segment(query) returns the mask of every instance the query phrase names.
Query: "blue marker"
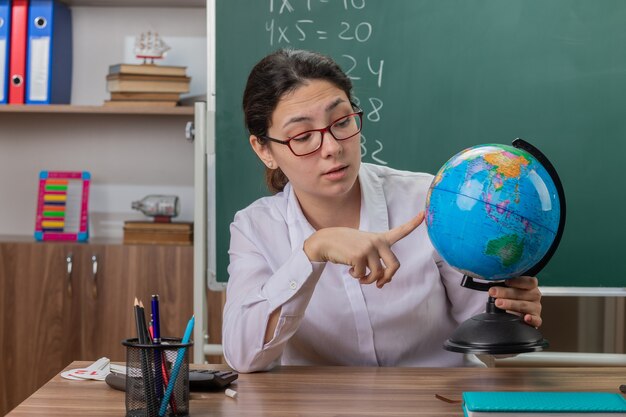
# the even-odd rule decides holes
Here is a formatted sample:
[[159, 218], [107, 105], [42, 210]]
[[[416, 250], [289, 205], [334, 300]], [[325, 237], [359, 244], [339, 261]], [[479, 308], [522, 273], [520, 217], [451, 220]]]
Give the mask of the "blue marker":
[[[165, 394], [162, 400], [159, 412], [159, 416], [162, 417], [164, 416], [167, 410], [168, 403], [175, 386], [177, 377], [183, 362], [185, 355], [186, 351], [186, 347], [182, 347], [177, 353], [176, 359]], [[194, 325], [195, 321], [195, 316], [192, 316], [188, 323], [182, 340], [182, 344], [185, 344], [189, 342]]]
[[[153, 327], [153, 343], [159, 345], [161, 344], [160, 326], [159, 303], [159, 295], [152, 295], [151, 302]], [[157, 400], [160, 401], [163, 397], [163, 379], [161, 373], [162, 362], [161, 359], [162, 351], [158, 349], [154, 349], [155, 371], [155, 383]]]

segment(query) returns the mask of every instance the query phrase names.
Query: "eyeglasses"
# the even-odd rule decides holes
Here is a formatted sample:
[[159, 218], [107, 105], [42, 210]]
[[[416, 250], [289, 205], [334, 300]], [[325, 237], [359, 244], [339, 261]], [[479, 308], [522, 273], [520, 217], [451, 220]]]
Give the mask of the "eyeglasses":
[[362, 127], [362, 109], [358, 111], [339, 118], [326, 127], [321, 129], [312, 129], [293, 136], [285, 140], [281, 140], [262, 135], [260, 137], [267, 140], [288, 146], [294, 155], [299, 156], [305, 156], [313, 153], [320, 149], [322, 145], [325, 132], [330, 133], [335, 140], [340, 141], [352, 138], [360, 132]]

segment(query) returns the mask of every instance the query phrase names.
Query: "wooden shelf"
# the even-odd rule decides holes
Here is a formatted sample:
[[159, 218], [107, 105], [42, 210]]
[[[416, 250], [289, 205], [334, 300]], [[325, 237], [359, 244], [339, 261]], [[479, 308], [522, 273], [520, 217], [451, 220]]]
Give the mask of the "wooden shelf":
[[194, 110], [193, 106], [164, 107], [153, 107], [149, 106], [135, 107], [117, 107], [77, 105], [0, 105], [0, 113], [27, 113], [42, 114], [46, 113], [63, 114], [98, 114], [121, 115], [149, 115], [172, 116], [189, 116], [194, 114]]

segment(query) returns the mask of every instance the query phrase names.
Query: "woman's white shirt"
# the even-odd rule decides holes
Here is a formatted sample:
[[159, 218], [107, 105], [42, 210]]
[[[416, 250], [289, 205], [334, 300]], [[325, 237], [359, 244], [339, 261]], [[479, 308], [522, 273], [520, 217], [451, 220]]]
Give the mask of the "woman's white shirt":
[[[348, 273], [349, 266], [327, 263], [310, 262], [303, 250], [303, 243], [314, 231], [303, 214], [292, 187], [288, 183], [283, 192], [260, 199], [237, 213], [231, 227], [229, 278], [223, 325], [223, 344], [225, 357], [230, 366], [241, 372], [266, 370], [278, 365], [425, 366], [439, 367], [463, 365], [463, 355], [443, 350], [442, 345], [460, 323], [484, 309], [487, 294], [460, 287], [462, 275], [443, 261], [431, 244], [424, 224], [391, 247], [402, 265], [391, 281], [380, 290], [374, 284], [362, 285]], [[428, 174], [400, 171], [385, 167], [362, 163], [359, 174], [362, 196], [359, 230], [374, 232], [383, 232], [405, 223], [424, 209], [427, 191], [433, 177]], [[281, 307], [280, 317], [272, 340], [263, 344], [269, 315]]]

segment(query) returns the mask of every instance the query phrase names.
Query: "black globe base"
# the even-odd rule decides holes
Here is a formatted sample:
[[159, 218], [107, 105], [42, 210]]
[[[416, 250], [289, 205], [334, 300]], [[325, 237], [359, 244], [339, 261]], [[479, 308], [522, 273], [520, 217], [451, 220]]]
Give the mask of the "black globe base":
[[514, 354], [541, 351], [549, 345], [547, 341], [537, 329], [523, 322], [521, 317], [507, 312], [496, 307], [494, 298], [489, 297], [485, 313], [477, 315], [467, 320], [458, 327], [444, 344], [444, 349], [455, 352], [473, 354]]

